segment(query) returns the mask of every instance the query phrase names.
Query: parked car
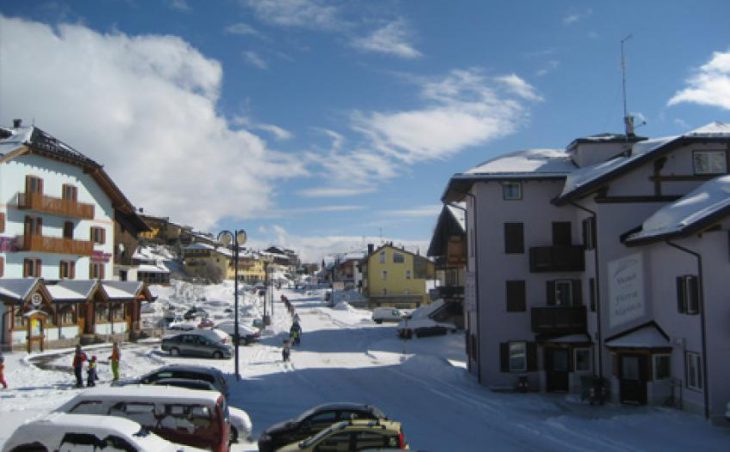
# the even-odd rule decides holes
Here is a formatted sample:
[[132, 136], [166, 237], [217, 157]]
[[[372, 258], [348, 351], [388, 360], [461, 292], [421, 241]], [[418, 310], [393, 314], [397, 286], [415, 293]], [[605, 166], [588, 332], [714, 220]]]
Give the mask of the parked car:
[[398, 308], [384, 307], [380, 307], [374, 309], [372, 316], [372, 320], [379, 324], [385, 321], [388, 322], [398, 322], [402, 320], [404, 316], [402, 312]]
[[371, 405], [351, 403], [333, 403], [318, 406], [306, 411], [296, 418], [273, 425], [264, 431], [258, 441], [259, 452], [270, 452], [290, 443], [295, 443], [311, 436], [339, 421], [355, 419], [387, 419], [382, 411]]
[[210, 328], [214, 326], [214, 322], [210, 319], [206, 317], [201, 320], [197, 326], [199, 328]]
[[281, 448], [277, 451], [285, 452], [337, 450], [358, 451], [376, 448], [387, 448], [408, 449], [400, 422], [380, 419], [376, 420], [354, 420], [338, 422], [323, 430], [317, 434], [302, 441], [292, 443]]
[[[261, 334], [259, 329], [240, 322], [239, 320], [239, 335], [245, 346], [259, 340]], [[234, 345], [235, 343], [235, 322], [230, 320], [225, 320], [216, 324], [214, 328], [222, 331], [234, 338]]]
[[54, 411], [64, 413], [122, 417], [133, 420], [161, 437], [174, 442], [211, 450], [218, 452], [228, 452], [229, 447], [230, 429], [228, 409], [225, 397], [221, 393], [212, 391], [199, 391], [180, 388], [135, 385], [119, 387], [101, 387], [91, 388], [81, 392]]
[[185, 320], [190, 320], [196, 318], [201, 318], [206, 317], [208, 316], [208, 312], [201, 308], [194, 306], [193, 306], [184, 313], [183, 316]]
[[229, 397], [229, 389], [223, 373], [218, 369], [214, 367], [175, 364], [173, 365], [167, 365], [155, 370], [127, 383], [128, 384], [154, 384], [156, 381], [164, 379], [175, 379], [202, 380], [210, 383], [227, 398]]
[[89, 450], [111, 450], [132, 452], [155, 451], [166, 452], [189, 451], [200, 451], [201, 449], [172, 443], [146, 430], [138, 423], [128, 419], [118, 417], [59, 413], [55, 412], [33, 421], [27, 422], [18, 427], [5, 442], [2, 452]]
[[179, 322], [177, 323], [172, 323], [168, 325], [166, 329], [172, 331], [188, 331], [193, 330], [195, 329], [195, 325], [190, 323], [183, 322]]
[[[249, 415], [244, 410], [228, 405], [231, 430], [230, 438], [230, 442], [237, 443], [241, 437], [251, 441], [252, 425]], [[204, 380], [179, 378], [164, 378], [151, 382], [153, 385], [178, 387], [197, 390], [220, 391], [212, 382]]]
[[423, 337], [439, 335], [444, 335], [450, 332], [456, 332], [457, 328], [453, 325], [446, 323], [440, 323], [428, 318], [400, 322], [397, 330], [398, 336], [405, 339], [409, 339], [413, 336], [419, 337]]
[[231, 346], [227, 343], [216, 341], [210, 337], [190, 331], [192, 332], [181, 333], [163, 338], [161, 344], [161, 349], [167, 352], [172, 356], [184, 355], [206, 357], [210, 357], [216, 359], [231, 358], [233, 354]]

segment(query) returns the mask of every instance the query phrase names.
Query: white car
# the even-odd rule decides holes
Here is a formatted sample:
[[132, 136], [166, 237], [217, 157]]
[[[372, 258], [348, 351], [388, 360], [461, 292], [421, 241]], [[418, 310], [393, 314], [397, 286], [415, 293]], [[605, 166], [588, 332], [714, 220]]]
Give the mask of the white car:
[[[243, 340], [243, 344], [249, 344], [258, 340], [261, 334], [259, 329], [250, 325], [239, 322], [239, 335]], [[213, 331], [217, 330], [227, 333], [230, 337], [234, 337], [235, 333], [235, 322], [230, 320], [225, 320], [220, 322], [214, 326]]]
[[379, 324], [385, 321], [398, 322], [402, 320], [404, 316], [402, 312], [399, 309], [390, 307], [380, 307], [374, 309], [372, 316], [372, 320]]
[[54, 412], [38, 420], [30, 421], [18, 427], [4, 444], [2, 452], [11, 452], [26, 450], [47, 450], [52, 451], [83, 450], [152, 451], [168, 452], [191, 451], [201, 451], [202, 449], [172, 443], [142, 428], [137, 422], [122, 417], [59, 413]]

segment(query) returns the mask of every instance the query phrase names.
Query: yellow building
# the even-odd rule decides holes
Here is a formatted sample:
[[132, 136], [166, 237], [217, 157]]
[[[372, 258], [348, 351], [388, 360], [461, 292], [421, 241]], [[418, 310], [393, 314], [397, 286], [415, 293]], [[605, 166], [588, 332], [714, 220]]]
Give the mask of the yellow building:
[[232, 252], [224, 247], [215, 247], [211, 245], [202, 243], [195, 243], [191, 245], [183, 248], [183, 262], [184, 270], [187, 275], [203, 278], [216, 282], [222, 281], [227, 276], [229, 267], [232, 267], [230, 263]]
[[[239, 280], [249, 284], [253, 284], [259, 282], [264, 282], [266, 278], [266, 267], [267, 261], [255, 252], [241, 251], [239, 255], [239, 265], [238, 274]], [[235, 276], [235, 266], [232, 258], [225, 277], [232, 280]]]
[[403, 308], [414, 308], [431, 302], [426, 281], [434, 279], [434, 264], [426, 258], [395, 247], [391, 244], [386, 244], [368, 254], [363, 266], [363, 294], [368, 297], [369, 307], [378, 307], [383, 306]]

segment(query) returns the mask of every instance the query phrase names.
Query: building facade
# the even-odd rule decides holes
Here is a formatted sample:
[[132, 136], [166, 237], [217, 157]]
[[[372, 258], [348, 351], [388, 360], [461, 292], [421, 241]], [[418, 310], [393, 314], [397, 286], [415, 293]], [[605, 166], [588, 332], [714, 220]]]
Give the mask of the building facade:
[[426, 258], [395, 247], [391, 244], [386, 244], [374, 250], [370, 244], [368, 256], [363, 260], [363, 293], [368, 299], [369, 307], [386, 307], [413, 308], [430, 303], [428, 282], [434, 279], [434, 267], [432, 262]]

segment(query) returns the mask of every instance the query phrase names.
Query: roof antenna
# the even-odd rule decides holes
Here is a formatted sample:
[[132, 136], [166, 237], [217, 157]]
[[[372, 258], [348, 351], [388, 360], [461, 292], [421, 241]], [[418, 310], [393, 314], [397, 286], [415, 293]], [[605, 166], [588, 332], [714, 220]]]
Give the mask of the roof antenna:
[[627, 109], [626, 79], [626, 70], [624, 52], [624, 43], [633, 37], [631, 33], [620, 41], [621, 49], [621, 58], [622, 80], [623, 107], [625, 130], [625, 132], [627, 139], [634, 136], [634, 120], [633, 116], [629, 115]]

